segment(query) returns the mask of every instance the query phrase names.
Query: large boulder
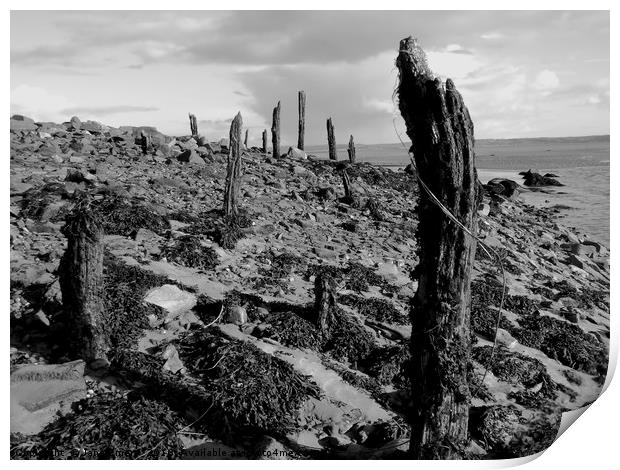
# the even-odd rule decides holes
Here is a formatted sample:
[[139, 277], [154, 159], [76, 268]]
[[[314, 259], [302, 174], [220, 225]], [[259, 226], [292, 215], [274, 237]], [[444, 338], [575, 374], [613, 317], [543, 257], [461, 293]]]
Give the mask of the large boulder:
[[564, 186], [563, 184], [551, 177], [543, 176], [538, 173], [531, 170], [527, 170], [529, 171], [523, 173], [524, 183], [527, 186], [535, 187], [552, 186]]
[[177, 156], [177, 160], [181, 162], [187, 163], [202, 164], [206, 163], [202, 157], [193, 149], [186, 149], [181, 153]]
[[90, 120], [81, 123], [81, 130], [85, 130], [90, 132], [93, 133], [104, 133], [108, 128], [104, 125], [99, 122]]
[[289, 147], [287, 154], [287, 157], [290, 158], [300, 160], [306, 160], [307, 156], [306, 152], [298, 148]]
[[81, 121], [78, 116], [72, 116], [69, 122], [71, 130], [76, 130], [76, 131], [81, 129], [82, 122]]
[[497, 194], [508, 198], [512, 198], [519, 194], [519, 187], [518, 183], [508, 179], [500, 178], [495, 178], [490, 180], [487, 184], [483, 186], [486, 191], [491, 194]]
[[20, 115], [13, 115], [10, 119], [10, 130], [13, 131], [32, 130], [36, 130], [37, 126], [33, 119]]

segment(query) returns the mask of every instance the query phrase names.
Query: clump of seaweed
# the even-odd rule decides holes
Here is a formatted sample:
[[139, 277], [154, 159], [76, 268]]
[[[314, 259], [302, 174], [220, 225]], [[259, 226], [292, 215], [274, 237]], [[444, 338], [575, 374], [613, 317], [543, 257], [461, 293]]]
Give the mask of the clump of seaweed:
[[382, 286], [385, 281], [382, 277], [376, 274], [374, 269], [365, 266], [359, 263], [351, 262], [347, 267], [344, 272], [346, 276], [346, 280], [345, 287], [356, 292], [364, 292], [368, 290], [369, 285]]
[[298, 348], [307, 348], [315, 351], [319, 351], [323, 348], [324, 338], [320, 330], [311, 322], [292, 312], [276, 312], [269, 315], [265, 320], [270, 326], [267, 332], [263, 333], [263, 337], [269, 337], [287, 346]]
[[338, 373], [344, 381], [360, 389], [367, 391], [372, 397], [379, 397], [383, 394], [383, 390], [381, 384], [378, 380], [363, 373], [352, 371], [344, 367], [337, 362], [323, 356], [321, 359], [322, 364]]
[[308, 397], [319, 397], [321, 391], [305, 377], [296, 372], [290, 364], [263, 352], [251, 344], [241, 341], [228, 339], [214, 331], [202, 330], [186, 336], [179, 343], [179, 350], [181, 357], [191, 374], [201, 379], [215, 406], [224, 413], [229, 420], [237, 425], [283, 434], [294, 425], [301, 407]]
[[244, 238], [244, 230], [252, 225], [252, 219], [249, 213], [244, 210], [240, 210], [236, 217], [227, 217], [218, 209], [207, 211], [195, 216], [178, 212], [173, 215], [176, 219], [190, 224], [182, 229], [184, 232], [192, 235], [204, 235], [217, 243], [225, 249], [234, 249], [238, 240]]
[[365, 206], [365, 209], [369, 211], [370, 215], [374, 220], [379, 221], [385, 221], [385, 211], [381, 206], [375, 199], [371, 197], [370, 199], [369, 197]]
[[183, 236], [174, 240], [173, 244], [167, 246], [162, 249], [161, 255], [168, 260], [179, 264], [186, 267], [204, 270], [212, 270], [220, 262], [217, 254], [213, 248], [204, 246], [197, 237], [189, 235]]
[[38, 435], [12, 439], [11, 450], [11, 458], [74, 460], [115, 459], [131, 460], [138, 459], [177, 459], [181, 457], [183, 447], [176, 434], [181, 419], [164, 404], [139, 397], [134, 400], [104, 396], [96, 396], [77, 403], [73, 412], [59, 418], [44, 428]]
[[338, 301], [343, 304], [349, 306], [365, 317], [373, 320], [392, 324], [405, 325], [409, 323], [409, 319], [407, 315], [398, 310], [392, 303], [386, 300], [377, 298], [367, 298], [351, 294], [347, 294], [339, 297]]
[[510, 331], [520, 343], [526, 346], [539, 349], [552, 358], [569, 367], [590, 374], [596, 374], [604, 376], [606, 372], [608, 360], [605, 347], [593, 336], [586, 333], [576, 325], [539, 314], [532, 314], [518, 320], [520, 328], [512, 327]]
[[259, 288], [267, 286], [280, 288], [285, 291], [289, 290], [289, 278], [295, 271], [302, 270], [306, 264], [302, 258], [287, 252], [276, 255], [272, 252], [262, 257], [263, 261], [269, 264], [269, 268], [259, 267], [258, 271], [261, 277], [255, 281], [254, 288]]
[[[27, 218], [35, 220], [40, 220], [44, 215], [47, 209], [51, 204], [56, 203], [69, 198], [69, 195], [65, 187], [64, 183], [53, 182], [49, 182], [38, 188], [32, 188], [25, 192], [21, 201], [22, 215]], [[53, 222], [62, 221], [70, 210], [67, 204], [54, 214], [50, 214], [51, 216], [50, 220]]]
[[170, 229], [170, 222], [164, 217], [137, 200], [128, 199], [119, 195], [111, 195], [99, 200], [93, 200], [88, 203], [89, 207], [93, 212], [96, 217], [100, 219], [105, 233], [126, 236], [130, 236], [141, 228], [149, 229], [159, 235], [164, 235], [166, 231]]
[[362, 363], [363, 368], [370, 376], [375, 378], [380, 383], [386, 385], [391, 384], [400, 389], [410, 388], [410, 383], [408, 369], [411, 357], [409, 347], [405, 345], [394, 345], [374, 349], [370, 354]]
[[148, 327], [148, 315], [153, 314], [160, 317], [164, 314], [160, 307], [150, 304], [144, 303], [144, 297], [149, 290], [167, 283], [166, 277], [153, 274], [138, 267], [124, 264], [111, 255], [107, 254], [104, 260], [104, 301], [105, 309], [104, 314], [113, 349], [124, 348], [131, 348], [142, 334], [142, 330]]
[[472, 358], [477, 361], [484, 367], [488, 368], [499, 380], [514, 384], [519, 384], [529, 388], [541, 383], [550, 378], [545, 366], [539, 360], [529, 357], [517, 352], [511, 352], [505, 348], [499, 347], [496, 349], [494, 354], [491, 358], [492, 346], [475, 347], [472, 351]]
[[329, 334], [324, 347], [325, 351], [330, 353], [334, 358], [340, 361], [347, 361], [355, 367], [368, 356], [375, 347], [375, 342], [373, 337], [364, 326], [344, 312], [340, 308], [336, 307], [333, 314], [333, 322], [330, 328]]

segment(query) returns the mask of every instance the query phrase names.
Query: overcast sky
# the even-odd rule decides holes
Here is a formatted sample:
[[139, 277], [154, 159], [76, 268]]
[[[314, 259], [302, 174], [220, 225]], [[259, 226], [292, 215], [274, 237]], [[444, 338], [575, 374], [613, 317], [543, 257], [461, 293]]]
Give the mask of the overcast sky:
[[272, 108], [281, 99], [283, 143], [296, 142], [297, 90], [304, 89], [307, 95], [306, 143], [326, 142], [325, 118], [332, 116], [338, 143], [346, 143], [351, 133], [359, 143], [397, 142], [392, 122], [396, 109], [391, 99], [396, 77], [394, 63], [400, 38], [416, 35], [428, 54], [431, 67], [444, 78], [452, 78], [471, 112], [477, 138], [496, 138], [609, 134], [609, 12], [433, 12], [429, 11], [385, 12], [205, 12], [15, 12], [11, 12], [11, 112], [56, 122], [66, 121], [73, 115], [111, 125], [152, 125], [166, 133], [176, 135], [189, 133], [187, 112], [197, 114], [200, 132], [214, 138], [227, 135], [230, 120], [240, 109], [252, 143], [258, 143], [263, 128], [270, 128]]

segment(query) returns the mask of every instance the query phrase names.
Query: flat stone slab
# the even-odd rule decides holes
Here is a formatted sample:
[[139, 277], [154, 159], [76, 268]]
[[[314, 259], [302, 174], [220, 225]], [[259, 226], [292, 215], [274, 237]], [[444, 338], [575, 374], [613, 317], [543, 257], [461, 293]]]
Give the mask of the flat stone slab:
[[184, 291], [175, 285], [169, 284], [150, 290], [143, 301], [162, 307], [163, 308], [173, 315], [192, 309], [196, 304], [196, 296], [190, 292]]
[[86, 384], [83, 376], [85, 363], [81, 360], [61, 364], [43, 365], [26, 365], [13, 372], [10, 377], [10, 426], [11, 432], [19, 432], [23, 434], [36, 434], [56, 418], [58, 411], [65, 413], [69, 411], [72, 403], [86, 397]]

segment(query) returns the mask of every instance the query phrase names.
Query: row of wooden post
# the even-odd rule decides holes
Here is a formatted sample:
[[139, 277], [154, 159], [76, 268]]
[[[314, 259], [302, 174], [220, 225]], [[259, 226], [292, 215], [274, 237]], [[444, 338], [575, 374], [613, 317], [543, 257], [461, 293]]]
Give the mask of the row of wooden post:
[[[412, 141], [412, 151], [421, 184], [417, 208], [418, 220], [417, 236], [420, 256], [418, 288], [410, 307], [411, 333], [409, 378], [411, 383], [410, 421], [411, 425], [410, 456], [419, 459], [453, 459], [463, 457], [468, 439], [468, 425], [471, 396], [467, 375], [471, 344], [470, 318], [471, 298], [470, 284], [476, 244], [470, 233], [476, 233], [478, 192], [474, 155], [473, 124], [462, 97], [450, 79], [444, 85], [428, 68], [424, 52], [412, 37], [401, 40], [396, 65], [399, 71], [398, 99], [400, 111], [405, 121], [408, 135]], [[59, 279], [65, 311], [73, 329], [69, 340], [75, 352], [87, 359], [106, 359], [111, 347], [102, 299], [104, 250], [102, 241], [103, 231], [99, 221], [83, 209], [69, 219], [63, 230], [69, 242], [59, 267]], [[241, 140], [242, 118], [239, 112], [231, 123], [229, 156], [224, 197], [224, 212], [227, 217], [236, 217], [241, 171]], [[337, 301], [335, 283], [328, 276], [318, 275], [315, 282], [315, 307], [319, 329], [329, 331]], [[279, 156], [280, 102], [273, 111], [272, 141], [275, 156]], [[299, 94], [300, 136], [298, 143], [303, 145], [305, 95]], [[336, 159], [333, 125], [330, 118], [327, 123], [330, 158]], [[349, 158], [356, 159], [352, 136], [349, 145]], [[197, 133], [196, 118], [190, 115], [191, 133]], [[344, 189], [350, 194], [348, 174], [343, 172]], [[455, 224], [443, 211], [449, 211], [459, 223]], [[267, 146], [267, 134], [263, 131], [263, 148]]]
[[[272, 140], [272, 155], [275, 159], [280, 157], [280, 118], [281, 104], [279, 100], [277, 106], [273, 109], [271, 130]], [[301, 150], [305, 149], [305, 112], [306, 96], [304, 90], [298, 92], [298, 137], [297, 148]], [[330, 160], [338, 160], [334, 128], [331, 117], [327, 119], [328, 156]], [[356, 163], [356, 155], [353, 135], [351, 134], [347, 150], [350, 163]], [[191, 136], [197, 136], [198, 132], [196, 116], [190, 113], [189, 115]], [[267, 154], [268, 148], [268, 136], [266, 128], [262, 135], [262, 151]], [[244, 142], [245, 148], [248, 148], [248, 130], [246, 128]]]

